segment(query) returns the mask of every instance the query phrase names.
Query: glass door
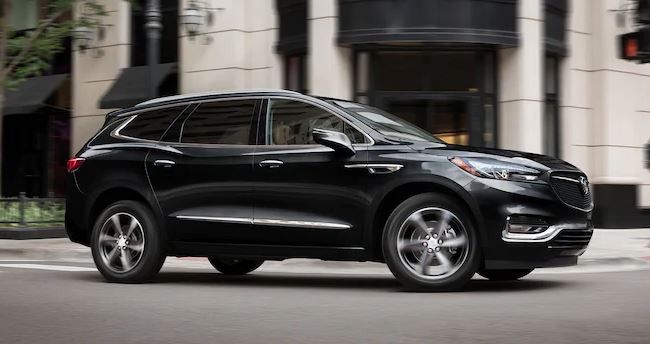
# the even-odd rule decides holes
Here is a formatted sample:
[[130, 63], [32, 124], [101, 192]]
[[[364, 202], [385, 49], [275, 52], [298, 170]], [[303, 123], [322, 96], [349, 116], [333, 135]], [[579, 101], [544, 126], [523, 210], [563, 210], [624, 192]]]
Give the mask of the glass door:
[[409, 95], [387, 96], [381, 98], [381, 107], [389, 112], [421, 127], [449, 144], [470, 145], [483, 146], [481, 133], [480, 112], [479, 105], [481, 100], [476, 96], [465, 96], [437, 95], [417, 96]]

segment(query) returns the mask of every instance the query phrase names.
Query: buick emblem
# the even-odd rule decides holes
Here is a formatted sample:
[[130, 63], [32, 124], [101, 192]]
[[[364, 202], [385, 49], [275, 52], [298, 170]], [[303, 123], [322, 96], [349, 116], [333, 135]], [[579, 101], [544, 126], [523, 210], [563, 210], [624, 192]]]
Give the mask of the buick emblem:
[[579, 179], [579, 181], [583, 195], [588, 195], [589, 193], [589, 183], [586, 177], [582, 176], [580, 176]]

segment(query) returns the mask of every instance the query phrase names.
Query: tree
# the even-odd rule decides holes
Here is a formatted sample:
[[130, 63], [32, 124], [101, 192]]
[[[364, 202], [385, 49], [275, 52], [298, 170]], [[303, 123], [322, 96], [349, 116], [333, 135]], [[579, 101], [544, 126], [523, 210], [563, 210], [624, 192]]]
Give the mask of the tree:
[[[104, 7], [96, 0], [41, 0], [39, 9], [40, 19], [36, 27], [26, 32], [17, 32], [9, 25], [12, 11], [12, 0], [0, 0], [0, 116], [3, 112], [6, 91], [16, 87], [19, 83], [27, 78], [40, 75], [49, 68], [53, 57], [64, 49], [64, 39], [70, 37], [75, 27], [93, 27], [98, 25], [101, 17], [105, 15]], [[0, 162], [2, 155], [2, 117], [0, 117]], [[75, 17], [73, 11], [81, 9], [84, 15]]]

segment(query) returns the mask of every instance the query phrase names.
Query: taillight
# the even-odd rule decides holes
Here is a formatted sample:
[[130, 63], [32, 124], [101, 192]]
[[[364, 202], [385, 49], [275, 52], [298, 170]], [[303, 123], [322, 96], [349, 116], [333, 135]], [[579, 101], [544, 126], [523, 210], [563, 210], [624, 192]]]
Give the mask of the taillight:
[[67, 161], [67, 171], [70, 173], [75, 171], [80, 168], [85, 161], [85, 158], [72, 158]]

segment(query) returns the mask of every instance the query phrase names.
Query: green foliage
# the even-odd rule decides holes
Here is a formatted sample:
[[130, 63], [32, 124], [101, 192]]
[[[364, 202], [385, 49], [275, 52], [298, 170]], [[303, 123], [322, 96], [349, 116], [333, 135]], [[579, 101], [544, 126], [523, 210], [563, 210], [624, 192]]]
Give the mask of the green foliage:
[[[30, 227], [60, 225], [64, 222], [65, 207], [64, 203], [55, 201], [35, 200], [25, 200], [24, 207], [24, 221]], [[0, 204], [0, 227], [20, 227], [20, 203], [18, 199], [5, 199]]]
[[[41, 1], [43, 7], [41, 19], [37, 27], [26, 32], [17, 32], [8, 27], [6, 43], [7, 57], [2, 66], [2, 73], [0, 73], [0, 86], [12, 88], [25, 79], [34, 76], [40, 75], [50, 67], [52, 60], [56, 54], [64, 50], [63, 44], [65, 39], [70, 37], [74, 28], [82, 26], [91, 28], [101, 24], [102, 17], [106, 15], [104, 8], [97, 0], [50, 0], [49, 2]], [[75, 18], [72, 13], [76, 11], [79, 15]]]

